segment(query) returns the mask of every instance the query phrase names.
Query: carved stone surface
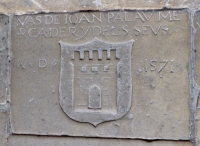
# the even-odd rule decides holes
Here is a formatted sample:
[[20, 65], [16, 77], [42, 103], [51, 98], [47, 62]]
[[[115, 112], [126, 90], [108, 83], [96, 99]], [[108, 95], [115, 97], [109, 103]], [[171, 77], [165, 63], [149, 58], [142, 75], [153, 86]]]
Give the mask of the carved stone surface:
[[113, 139], [109, 139], [85, 138], [80, 138], [60, 137], [45, 137], [23, 136], [11, 136], [8, 141], [10, 146], [33, 146], [37, 145], [42, 146], [57, 146], [55, 145], [64, 146], [80, 146], [78, 145], [85, 146], [129, 146], [192, 146], [194, 145], [190, 142], [186, 141], [161, 141], [163, 140], [158, 141], [154, 141], [150, 142], [139, 140], [130, 140], [126, 139], [126, 140], [121, 139], [121, 140]]
[[[61, 50], [61, 62], [60, 83], [59, 90], [60, 104], [64, 112], [71, 118], [77, 121], [82, 122], [88, 122], [96, 126], [101, 123], [107, 121], [116, 120], [121, 118], [131, 109], [132, 89], [131, 60], [131, 53], [133, 42], [134, 41], [130, 41], [126, 43], [111, 44], [107, 43], [101, 41], [96, 38], [90, 42], [82, 45], [70, 45], [60, 42]], [[105, 109], [111, 106], [111, 104], [106, 103], [110, 100], [116, 108], [112, 108], [112, 110]], [[98, 52], [98, 57], [93, 55], [95, 51]], [[75, 52], [79, 52], [79, 56], [74, 55]], [[110, 54], [110, 51], [114, 51], [116, 54]], [[101, 54], [104, 50], [106, 54]], [[113, 55], [111, 60], [110, 55]], [[78, 101], [76, 101], [78, 97]], [[109, 94], [114, 93], [116, 94]]]
[[[190, 54], [190, 38], [189, 15], [186, 10], [168, 10], [164, 11], [119, 11], [51, 14], [45, 14], [14, 16], [12, 20], [12, 52], [13, 54], [11, 78], [12, 91], [11, 98], [11, 120], [13, 132], [18, 134], [59, 135], [126, 138], [173, 139], [182, 139], [189, 140], [190, 128], [190, 112], [189, 105], [190, 99], [188, 71], [188, 66]], [[135, 40], [132, 50], [127, 52], [127, 45], [122, 45], [124, 49], [119, 49], [123, 58], [115, 57], [117, 49], [112, 47], [121, 44], [125, 44], [131, 40]], [[81, 120], [74, 117], [68, 117], [73, 111], [85, 113], [98, 113], [93, 118], [88, 114], [90, 119], [95, 121], [86, 121], [87, 117], [83, 114]], [[105, 120], [94, 120], [102, 116], [99, 113], [117, 113], [118, 111], [122, 115], [128, 112], [125, 116], [112, 119], [109, 117], [102, 118]], [[119, 73], [116, 69], [116, 64], [120, 64], [121, 60], [124, 60], [121, 77], [125, 79], [122, 85], [118, 84]], [[97, 49], [83, 46], [90, 43], [103, 43], [102, 48], [97, 46], [98, 50], [107, 50], [111, 47], [110, 51], [91, 52], [91, 50]], [[65, 48], [70, 46], [77, 52], [69, 58]], [[107, 84], [103, 82], [101, 73], [105, 74]], [[118, 110], [119, 103], [124, 103], [122, 111]], [[74, 100], [68, 103], [69, 99], [74, 92]], [[69, 62], [75, 65], [73, 70], [70, 70]], [[74, 78], [74, 86], [69, 82], [66, 81]], [[69, 114], [68, 104], [73, 105]], [[131, 54], [131, 71], [129, 70], [130, 56]], [[132, 78], [132, 83], [130, 86], [130, 81], [124, 78]], [[121, 93], [124, 93], [123, 98], [118, 98]], [[102, 123], [95, 127], [89, 123], [97, 124]], [[101, 67], [97, 67], [97, 62], [100, 62]], [[114, 73], [109, 77], [109, 71]], [[131, 100], [127, 99], [132, 93]], [[107, 56], [107, 60], [100, 59]], [[86, 76], [86, 73], [95, 74]], [[95, 37], [100, 41], [94, 41]], [[63, 42], [60, 47], [59, 41]], [[64, 56], [61, 48], [65, 51]], [[64, 61], [64, 65], [62, 59], [69, 59]], [[90, 83], [92, 78], [94, 84]], [[132, 102], [127, 104], [126, 100]], [[117, 92], [120, 90], [125, 92]], [[80, 51], [85, 50], [89, 52]]]

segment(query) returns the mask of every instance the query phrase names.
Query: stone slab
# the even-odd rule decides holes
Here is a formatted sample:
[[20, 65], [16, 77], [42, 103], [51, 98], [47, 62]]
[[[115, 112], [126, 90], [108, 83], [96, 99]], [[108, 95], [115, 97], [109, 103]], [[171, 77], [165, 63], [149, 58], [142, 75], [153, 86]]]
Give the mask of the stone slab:
[[87, 138], [80, 138], [60, 137], [48, 137], [24, 136], [12, 136], [8, 139], [9, 145], [10, 146], [33, 146], [37, 145], [44, 146], [53, 146], [57, 145], [62, 146], [80, 146], [78, 145], [85, 146], [89, 146], [87, 145], [96, 146], [108, 146], [106, 145], [113, 146], [137, 146], [181, 146], [193, 146], [192, 142], [186, 141], [151, 141], [133, 140], [123, 140], [111, 139], [107, 139]]
[[55, 0], [47, 0], [43, 1], [37, 0], [14, 0], [16, 1], [10, 0], [2, 0], [0, 4], [0, 13], [28, 13], [49, 12], [68, 12], [84, 10], [106, 10], [129, 9], [133, 10], [135, 9], [139, 10], [144, 9], [153, 9], [174, 8], [192, 8], [199, 9], [200, 5], [200, 2], [197, 0], [147, 0], [149, 1], [141, 0], [73, 0], [75, 1], [67, 0]]
[[4, 105], [6, 102], [8, 98], [9, 92], [8, 93], [9, 87], [9, 72], [10, 74], [9, 65], [10, 61], [8, 60], [10, 59], [9, 52], [9, 46], [8, 48], [9, 42], [9, 17], [4, 15], [0, 15], [0, 105]]
[[[13, 55], [11, 77], [12, 92], [11, 99], [11, 120], [13, 133], [20, 134], [55, 135], [64, 135], [94, 137], [133, 138], [162, 139], [181, 139], [188, 140], [190, 133], [190, 111], [189, 107], [190, 97], [188, 73], [188, 65], [190, 54], [190, 39], [189, 12], [185, 10], [167, 10], [165, 11], [120, 11], [50, 14], [24, 15], [14, 16], [12, 20], [12, 51]], [[92, 49], [91, 45], [96, 43], [97, 48], [101, 50], [101, 46], [106, 46], [103, 52], [91, 54], [86, 52], [88, 46]], [[122, 49], [117, 44], [121, 45], [133, 40], [135, 41], [130, 52], [127, 53], [129, 46]], [[94, 126], [88, 122], [86, 117], [92, 118], [90, 113], [94, 114], [94, 120], [98, 121], [103, 120]], [[95, 96], [96, 100], [93, 102], [93, 106], [87, 106], [87, 99], [90, 95]], [[89, 88], [94, 83], [102, 88], [102, 92], [98, 89]], [[91, 64], [99, 62], [102, 67], [98, 70], [97, 66]], [[104, 80], [97, 70], [109, 78]], [[81, 76], [83, 72], [91, 74], [85, 78]], [[110, 68], [111, 76], [105, 74], [108, 67]], [[67, 51], [70, 46], [74, 54], [69, 55], [70, 51]], [[102, 105], [95, 102], [99, 100], [102, 96]], [[107, 55], [107, 62], [101, 61]], [[123, 77], [132, 78], [132, 82]], [[95, 93], [102, 93], [101, 97]], [[80, 115], [78, 120], [76, 114]], [[108, 60], [112, 56], [117, 56]], [[100, 41], [94, 41], [95, 38]], [[123, 57], [124, 53], [128, 55]], [[109, 65], [115, 65], [111, 68]], [[119, 68], [116, 70], [116, 64]], [[96, 71], [99, 77], [95, 75]], [[131, 53], [131, 57], [127, 56]], [[131, 64], [127, 63], [131, 60]], [[124, 59], [124, 63], [120, 62]], [[63, 46], [59, 44], [66, 44]]]

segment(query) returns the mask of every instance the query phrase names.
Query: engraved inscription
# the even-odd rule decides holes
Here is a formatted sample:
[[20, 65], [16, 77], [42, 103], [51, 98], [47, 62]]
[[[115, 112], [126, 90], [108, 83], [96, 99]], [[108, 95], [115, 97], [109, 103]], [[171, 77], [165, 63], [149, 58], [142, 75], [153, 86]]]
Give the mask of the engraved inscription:
[[[169, 35], [172, 33], [177, 32], [177, 29], [186, 29], [181, 26], [173, 26], [168, 25], [169, 21], [171, 24], [172, 22], [181, 21], [181, 19], [179, 15], [180, 11], [173, 10], [175, 11], [161, 11], [157, 13], [153, 11], [148, 14], [142, 12], [134, 12], [136, 13], [129, 12], [125, 12], [91, 13], [86, 14], [82, 13], [78, 13], [62, 15], [53, 15], [47, 14], [49, 15], [23, 16], [17, 16], [17, 25], [20, 26], [17, 33], [19, 37], [40, 38], [72, 38], [76, 40], [84, 39], [85, 36], [89, 35], [93, 37], [102, 36], [128, 36], [151, 35], [159, 35], [157, 34]], [[156, 23], [163, 22], [157, 25], [149, 23], [152, 19]], [[102, 23], [106, 23], [109, 25], [102, 25]], [[121, 26], [116, 24], [121, 23]], [[28, 29], [27, 26], [31, 26]], [[39, 28], [36, 26], [42, 26]], [[58, 26], [60, 25], [65, 25], [64, 26]]]
[[[145, 60], [140, 60], [141, 63], [143, 67], [139, 68], [138, 71], [139, 74], [143, 71], [147, 72], [150, 71], [154, 72], [155, 70], [158, 74], [162, 73], [163, 70], [167, 70], [167, 72], [171, 73], [175, 73], [174, 68], [175, 70], [175, 67], [179, 69], [180, 69], [180, 63], [179, 63], [174, 60], [164, 60], [160, 61], [162, 60], [152, 59], [154, 60], [148, 59], [143, 59]], [[175, 65], [176, 62], [176, 67]]]

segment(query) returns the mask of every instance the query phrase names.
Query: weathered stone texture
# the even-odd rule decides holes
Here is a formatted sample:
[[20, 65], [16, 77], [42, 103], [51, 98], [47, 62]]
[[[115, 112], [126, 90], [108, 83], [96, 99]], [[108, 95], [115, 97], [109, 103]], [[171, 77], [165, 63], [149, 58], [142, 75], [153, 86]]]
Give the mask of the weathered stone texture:
[[16, 1], [10, 0], [2, 0], [0, 3], [0, 12], [3, 13], [27, 13], [48, 12], [59, 12], [87, 10], [109, 10], [120, 9], [124, 10], [125, 9], [132, 9], [130, 10], [139, 9], [153, 9], [172, 8], [199, 8], [200, 6], [200, 2], [197, 0], [144, 0], [72, 0], [74, 1], [68, 0], [47, 0], [43, 1], [37, 0], [14, 0]]
[[[141, 11], [137, 12], [133, 11], [97, 12], [90, 12], [70, 14], [45, 14], [14, 16], [12, 23], [12, 44], [13, 48], [12, 73], [11, 81], [12, 89], [11, 120], [13, 128], [13, 132], [18, 134], [57, 135], [85, 136], [100, 137], [132, 138], [167, 139], [184, 139], [189, 140], [190, 128], [189, 120], [190, 116], [189, 104], [190, 100], [188, 68], [190, 53], [190, 37], [189, 16], [188, 11], [166, 10], [168, 11]], [[123, 43], [131, 40], [135, 40], [132, 51], [132, 86], [133, 90], [132, 95], [132, 106], [128, 114], [119, 120], [102, 123], [95, 127], [90, 124], [77, 122], [69, 118], [62, 110], [59, 104], [59, 91], [61, 62], [60, 41], [74, 45], [84, 44], [91, 41], [96, 37], [103, 42], [112, 43]], [[107, 102], [108, 106], [117, 102], [112, 100]], [[84, 95], [84, 89], [85, 85], [82, 85], [83, 89], [79, 89]], [[89, 109], [80, 108], [83, 112]], [[104, 112], [111, 111], [107, 107]], [[103, 20], [98, 20], [101, 15]], [[117, 82], [114, 79], [109, 82]]]
[[0, 105], [4, 105], [6, 102], [8, 96], [9, 80], [9, 72], [10, 74], [9, 67], [9, 58], [10, 58], [8, 53], [9, 49], [8, 44], [9, 46], [9, 17], [4, 15], [0, 15]]
[[64, 146], [80, 146], [78, 145], [85, 146], [193, 146], [193, 144], [191, 142], [187, 141], [183, 142], [175, 141], [154, 141], [148, 142], [140, 140], [128, 140], [106, 139], [86, 138], [80, 138], [58, 137], [48, 137], [20, 136], [11, 136], [8, 141], [10, 146], [37, 146], [35, 145], [42, 146], [57, 146], [55, 145]]
[[199, 49], [200, 44], [199, 40], [200, 36], [200, 12], [196, 12], [195, 14], [194, 21], [194, 27], [195, 31], [194, 29], [195, 34], [194, 41], [194, 49], [196, 50], [195, 53], [195, 60], [196, 58], [195, 65], [196, 81], [199, 86], [200, 84], [200, 66], [199, 62], [200, 58], [200, 47]]
[[7, 126], [6, 126], [8, 122], [7, 117], [7, 116], [6, 112], [4, 112], [0, 111], [0, 146], [6, 146], [7, 140]]
[[106, 10], [111, 9], [129, 9], [140, 8], [138, 9], [145, 8], [156, 9], [162, 8], [162, 7], [165, 2], [164, 0], [153, 0], [149, 1], [139, 0], [136, 1], [132, 0], [73, 0], [75, 1], [67, 0], [55, 0], [48, 0], [44, 1], [36, 0], [25, 0], [27, 1], [21, 0], [15, 0], [17, 1], [9, 0], [5, 0], [0, 2], [0, 12], [5, 13], [18, 13], [35, 12], [39, 12], [43, 11], [48, 12], [54, 12], [69, 11], [90, 10], [95, 10], [102, 9]]
[[[199, 65], [200, 57], [200, 51], [199, 47], [200, 43], [199, 44], [200, 32], [200, 12], [197, 11], [194, 16], [194, 41], [195, 57], [195, 72], [197, 87], [198, 89], [195, 90], [200, 91], [199, 89], [200, 83], [200, 63]], [[196, 107], [197, 111], [196, 109], [196, 121], [197, 137], [199, 145], [200, 143], [200, 98], [197, 94], [198, 97], [194, 98], [198, 101], [195, 102], [197, 102]]]
[[171, 8], [192, 8], [199, 9], [200, 5], [200, 1], [198, 0], [168, 0], [168, 2], [166, 2], [166, 7]]
[[[195, 146], [200, 145], [200, 100], [196, 96], [194, 91], [200, 92], [200, 40], [200, 11], [196, 12], [194, 19], [194, 29], [195, 34], [194, 41], [195, 57], [190, 50], [192, 43], [190, 32], [191, 28], [189, 16], [192, 8], [200, 9], [200, 0], [72, 0], [0, 0], [0, 52], [0, 146], [31, 146], [39, 145], [44, 146], [67, 145], [74, 146], [81, 145], [86, 146], [90, 145], [143, 146], [190, 146], [194, 145], [189, 140], [194, 141]], [[99, 48], [103, 47], [102, 57], [106, 60], [100, 59], [101, 53], [93, 52], [91, 56], [90, 51], [96, 47], [86, 48], [77, 48], [91, 43], [99, 43]], [[133, 42], [132, 49], [124, 53], [121, 49], [112, 48], [128, 42]], [[9, 17], [3, 14], [18, 14], [13, 16], [11, 29], [9, 26]], [[70, 77], [66, 76], [65, 64], [63, 58], [69, 62], [67, 68]], [[71, 98], [70, 95], [75, 95], [70, 106], [65, 98]], [[76, 51], [73, 56], [69, 50], [69, 46], [73, 46]], [[118, 98], [118, 93], [122, 97], [132, 97], [123, 102], [124, 98]], [[83, 79], [84, 73], [90, 73], [90, 76]], [[63, 55], [62, 48], [68, 53], [67, 57]], [[192, 129], [195, 120], [197, 129]], [[129, 138], [143, 139], [145, 140], [130, 140]], [[91, 65], [98, 62], [100, 67]], [[147, 139], [157, 139], [154, 141], [144, 141]], [[194, 62], [195, 76], [192, 72]], [[10, 72], [10, 60], [13, 56]], [[11, 41], [9, 34], [11, 30], [12, 34]], [[12, 47], [12, 53], [10, 53], [10, 43]], [[131, 100], [130, 105], [125, 102]], [[116, 117], [116, 113], [123, 115]], [[52, 135], [49, 138], [43, 135]], [[28, 136], [28, 134], [41, 136]], [[120, 86], [120, 80], [124, 86]], [[78, 113], [84, 113], [77, 117]], [[107, 72], [112, 74], [106, 76]], [[181, 8], [188, 8], [187, 11]], [[194, 137], [198, 140], [195, 143]], [[104, 73], [102, 77], [99, 73]], [[85, 53], [81, 54], [82, 49]], [[7, 138], [10, 131], [11, 135]], [[198, 99], [199, 103], [195, 104]], [[33, 15], [30, 13], [38, 13]], [[124, 62], [120, 62], [123, 58]]]

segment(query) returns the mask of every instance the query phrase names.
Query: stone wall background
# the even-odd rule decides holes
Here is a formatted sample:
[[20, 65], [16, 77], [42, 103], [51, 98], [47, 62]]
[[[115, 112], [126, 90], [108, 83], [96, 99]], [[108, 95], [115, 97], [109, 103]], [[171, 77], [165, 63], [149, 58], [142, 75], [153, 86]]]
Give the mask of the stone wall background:
[[28, 13], [49, 12], [71, 12], [83, 10], [110, 10], [119, 9], [123, 10], [128, 9], [126, 10], [132, 9], [130, 10], [137, 9], [137, 10], [144, 9], [162, 9], [167, 8], [172, 9], [181, 8], [198, 9], [200, 6], [200, 1], [198, 0], [72, 0], [74, 1], [68, 0], [46, 0], [42, 1], [38, 0], [14, 0], [16, 1], [10, 0], [1, 0], [0, 5], [0, 12], [5, 14], [10, 13]]
[[[199, 97], [200, 89], [199, 87], [200, 83], [199, 79], [200, 69], [199, 70], [200, 62], [200, 49], [198, 49], [199, 45], [200, 31], [199, 27], [200, 21], [199, 16], [200, 0], [73, 0], [75, 1], [67, 0], [46, 0], [42, 1], [38, 0], [0, 0], [0, 13], [2, 14], [0, 17], [0, 78], [0, 146], [4, 146], [8, 145], [13, 146], [29, 146], [42, 145], [40, 146], [68, 145], [73, 146], [82, 145], [86, 146], [93, 145], [103, 146], [108, 145], [122, 145], [127, 146], [131, 145], [144, 146], [192, 146], [192, 145], [196, 146], [200, 145], [200, 104]], [[51, 135], [45, 136], [12, 134], [12, 126], [10, 122], [11, 117], [10, 114], [10, 105], [13, 103], [10, 100], [11, 88], [10, 81], [11, 75], [10, 71], [12, 55], [12, 46], [10, 41], [11, 35], [11, 20], [14, 15], [42, 13], [57, 12], [91, 11], [96, 10], [100, 11], [113, 10], [163, 10], [166, 9], [187, 9], [190, 14], [190, 19], [191, 31], [190, 38], [191, 44], [188, 44], [191, 49], [190, 60], [191, 66], [190, 70], [191, 74], [190, 79], [190, 84], [191, 100], [190, 107], [191, 117], [190, 121], [191, 127], [190, 132], [191, 132], [189, 140], [176, 140], [172, 141], [164, 139], [149, 140], [144, 138], [135, 140], [133, 139], [112, 139], [91, 138], [60, 136], [55, 136]]]

